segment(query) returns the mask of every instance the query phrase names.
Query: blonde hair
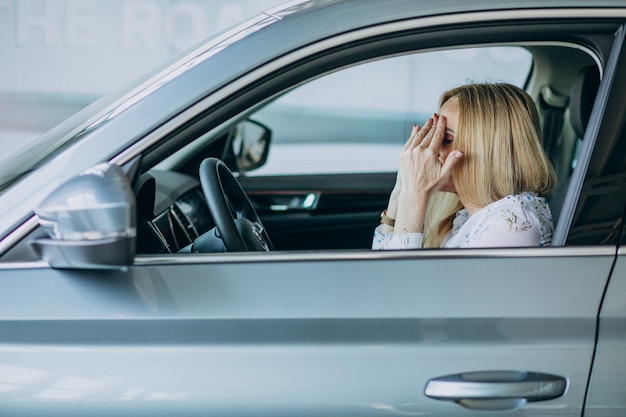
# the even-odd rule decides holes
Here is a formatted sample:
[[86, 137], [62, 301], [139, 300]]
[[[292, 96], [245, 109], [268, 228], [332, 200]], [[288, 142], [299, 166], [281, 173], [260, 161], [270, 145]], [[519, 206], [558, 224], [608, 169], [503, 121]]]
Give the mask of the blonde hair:
[[[507, 83], [486, 83], [464, 85], [445, 92], [441, 96], [440, 107], [453, 97], [459, 100], [457, 126], [453, 148], [463, 152], [463, 161], [453, 169], [452, 177], [458, 196], [475, 206], [483, 207], [508, 195], [531, 191], [544, 195], [549, 194], [556, 182], [555, 172], [542, 146], [538, 113], [532, 98], [522, 89]], [[446, 234], [450, 231], [455, 213], [462, 207], [457, 196], [436, 195], [431, 199], [425, 231], [425, 247], [440, 247]]]

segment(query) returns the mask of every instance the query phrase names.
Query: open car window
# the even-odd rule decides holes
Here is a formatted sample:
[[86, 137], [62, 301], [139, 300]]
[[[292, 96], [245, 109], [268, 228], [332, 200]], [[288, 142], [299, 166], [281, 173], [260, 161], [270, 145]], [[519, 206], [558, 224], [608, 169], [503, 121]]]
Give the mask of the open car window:
[[[535, 101], [544, 125], [546, 149], [552, 147], [551, 160], [560, 164], [558, 187], [549, 202], [556, 225], [580, 146], [581, 132], [569, 132], [569, 115], [567, 107], [569, 91], [582, 67], [598, 72], [589, 54], [576, 48], [546, 43], [530, 45], [489, 45], [437, 50], [376, 59], [315, 76], [312, 70], [308, 80], [284, 91], [261, 105], [256, 102], [216, 130], [201, 133], [198, 140], [170, 155], [156, 169], [157, 194], [172, 197], [156, 207], [167, 207], [178, 200], [188, 190], [174, 181], [171, 186], [160, 176], [176, 171], [196, 178], [199, 164], [205, 156], [226, 155], [229, 141], [239, 150], [245, 137], [257, 137], [270, 153], [257, 164], [254, 158], [243, 158], [253, 168], [243, 169], [238, 157], [236, 163], [231, 159], [231, 170], [240, 169], [238, 179], [259, 214], [277, 250], [371, 249], [372, 230], [380, 222], [380, 213], [386, 207], [395, 179], [399, 155], [413, 124], [423, 124], [438, 108], [440, 96], [447, 89], [473, 82], [507, 82], [526, 89]], [[171, 252], [177, 252], [213, 226], [204, 224], [188, 238], [167, 239]], [[167, 210], [157, 209], [163, 224], [169, 224]], [[570, 62], [565, 66], [555, 56], [567, 57]], [[166, 227], [163, 236], [177, 235]], [[587, 102], [592, 103], [594, 94], [590, 93]], [[197, 187], [191, 194], [200, 193]]]
[[515, 46], [496, 46], [428, 52], [384, 59], [366, 63], [318, 78], [285, 94], [250, 117], [272, 129], [272, 144], [267, 162], [264, 166], [246, 175], [274, 175], [390, 172], [397, 170], [397, 157], [414, 123], [421, 124], [437, 111], [440, 94], [447, 89], [470, 82], [506, 82], [522, 87], [528, 79], [533, 59], [529, 50]]

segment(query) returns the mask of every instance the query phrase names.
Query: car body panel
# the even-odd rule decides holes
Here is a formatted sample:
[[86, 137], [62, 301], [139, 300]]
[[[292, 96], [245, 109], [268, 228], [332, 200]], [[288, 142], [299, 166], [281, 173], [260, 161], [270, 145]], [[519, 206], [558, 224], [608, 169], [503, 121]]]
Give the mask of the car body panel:
[[[175, 406], [182, 414], [265, 415], [307, 414], [378, 415], [400, 411], [425, 415], [464, 415], [468, 411], [458, 405], [426, 398], [422, 392], [429, 379], [455, 373], [502, 370], [546, 372], [564, 377], [569, 383], [564, 397], [536, 404], [506, 415], [580, 415], [594, 348], [597, 312], [614, 256], [612, 249], [595, 250], [593, 256], [580, 255], [590, 251], [557, 249], [538, 252], [534, 249], [473, 254], [469, 251], [457, 257], [438, 251], [414, 254], [374, 253], [366, 259], [346, 251], [342, 259], [302, 261], [302, 257], [284, 254], [250, 257], [246, 263], [235, 257], [200, 256], [146, 259], [127, 271], [107, 271], [88, 277], [82, 272], [18, 269], [3, 275], [4, 285], [15, 290], [0, 294], [3, 342], [0, 346], [2, 366], [16, 368], [23, 380], [2, 381], [12, 388], [3, 393], [2, 406], [17, 416], [47, 409], [47, 415], [67, 415], [76, 406], [91, 416], [105, 406], [108, 412], [123, 413], [146, 406], [153, 415], [168, 415]], [[71, 382], [84, 380], [83, 388], [71, 389]], [[483, 269], [487, 259], [492, 268]]]
[[622, 247], [616, 262], [601, 310], [599, 322], [596, 356], [591, 377], [585, 416], [595, 417], [600, 416], [620, 416], [626, 414], [626, 399], [623, 388], [626, 377], [626, 364], [623, 359], [626, 346], [624, 335], [626, 328], [626, 305], [624, 301], [624, 294], [626, 294], [626, 274], [624, 254], [624, 248]]

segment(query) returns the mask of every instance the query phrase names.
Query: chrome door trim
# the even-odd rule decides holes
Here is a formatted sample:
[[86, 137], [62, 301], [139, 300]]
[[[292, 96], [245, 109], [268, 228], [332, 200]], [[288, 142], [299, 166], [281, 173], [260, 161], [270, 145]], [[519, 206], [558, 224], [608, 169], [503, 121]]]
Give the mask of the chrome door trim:
[[[254, 263], [285, 262], [349, 261], [368, 261], [436, 259], [443, 258], [449, 259], [470, 258], [529, 258], [612, 257], [616, 255], [616, 249], [612, 246], [577, 246], [573, 247], [523, 248], [457, 249], [430, 249], [395, 251], [370, 251], [366, 250], [326, 251], [311, 252], [307, 251], [277, 252], [264, 252], [193, 254], [139, 255], [135, 257], [133, 266], [148, 266], [171, 265]], [[0, 270], [17, 270], [51, 268], [46, 262], [40, 261], [30, 262], [10, 262], [0, 263]], [[618, 248], [617, 255], [626, 255], [626, 246]]]
[[0, 270], [17, 270], [38, 269], [46, 269], [51, 268], [47, 262], [41, 261], [34, 261], [30, 262], [8, 262], [0, 263]]
[[[0, 241], [0, 255], [2, 255], [20, 241], [33, 231], [34, 231], [39, 224], [39, 219], [37, 215], [33, 214], [31, 216], [13, 231], [7, 235], [4, 239]], [[1, 261], [0, 265], [2, 265]]]
[[[235, 93], [254, 79], [267, 75], [289, 63], [298, 61], [311, 53], [331, 48], [338, 45], [391, 32], [401, 32], [407, 30], [453, 24], [462, 24], [503, 20], [536, 19], [560, 19], [590, 18], [613, 19], [626, 18], [626, 8], [594, 8], [564, 9], [555, 8], [551, 9], [521, 9], [502, 11], [472, 12], [461, 15], [457, 14], [414, 18], [406, 21], [389, 23], [363, 29], [359, 29], [324, 40], [290, 53], [259, 68], [227, 85], [206, 99], [175, 117], [136, 143], [108, 161], [120, 165], [124, 165], [158, 142], [164, 136], [170, 133], [182, 122], [191, 119], [217, 103]], [[38, 218], [33, 214], [28, 219], [5, 237], [0, 243], [0, 256], [33, 231], [38, 225]], [[118, 107], [107, 111], [104, 117], [100, 116], [95, 122], [91, 122], [90, 129], [112, 114], [117, 114], [130, 107], [128, 101], [118, 102]], [[135, 103], [135, 97], [143, 91], [151, 90], [150, 86], [143, 84], [124, 97]], [[160, 73], [156, 78], [159, 84], [159, 77], [167, 76], [177, 65], [173, 65]], [[572, 43], [571, 46], [584, 50], [598, 62], [597, 56], [581, 45]], [[225, 39], [217, 38], [210, 45], [218, 44]]]
[[[522, 248], [445, 249], [427, 249], [392, 251], [346, 250], [335, 250], [311, 252], [307, 251], [292, 251], [227, 253], [147, 255], [139, 255], [135, 257], [133, 266], [187, 265], [200, 264], [265, 263], [339, 261], [371, 261], [437, 259], [444, 258], [448, 259], [483, 258], [560, 258], [583, 257], [613, 257], [617, 255], [626, 255], [626, 247], [621, 247], [618, 252], [614, 246], [574, 246], [572, 247]], [[48, 263], [41, 261], [30, 262], [10, 262], [0, 263], [0, 270], [16, 270], [49, 268]]]
[[353, 251], [285, 252], [260, 252], [240, 253], [165, 255], [140, 255], [135, 258], [134, 266], [145, 266], [193, 264], [267, 263], [298, 262], [345, 261], [369, 261], [402, 260], [473, 258], [543, 258], [576, 257], [614, 257], [616, 253], [616, 248], [612, 246], [581, 246], [579, 247], [532, 248], [456, 249], [430, 249], [395, 251], [369, 251], [365, 250]]

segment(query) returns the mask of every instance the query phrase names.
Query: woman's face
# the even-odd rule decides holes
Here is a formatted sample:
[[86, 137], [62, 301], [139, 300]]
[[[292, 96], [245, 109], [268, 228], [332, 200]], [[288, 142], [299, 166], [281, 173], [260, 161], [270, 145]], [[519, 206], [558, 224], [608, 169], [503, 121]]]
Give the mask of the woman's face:
[[[451, 97], [441, 106], [439, 114], [445, 117], [446, 123], [446, 132], [441, 146], [439, 150], [439, 161], [443, 164], [449, 154], [454, 148], [454, 143], [456, 136], [458, 121], [458, 111], [459, 101], [457, 97]], [[451, 176], [441, 190], [442, 191], [457, 193], [453, 181]]]

